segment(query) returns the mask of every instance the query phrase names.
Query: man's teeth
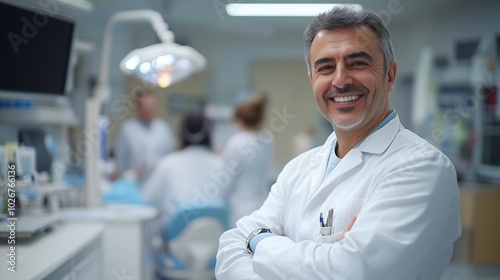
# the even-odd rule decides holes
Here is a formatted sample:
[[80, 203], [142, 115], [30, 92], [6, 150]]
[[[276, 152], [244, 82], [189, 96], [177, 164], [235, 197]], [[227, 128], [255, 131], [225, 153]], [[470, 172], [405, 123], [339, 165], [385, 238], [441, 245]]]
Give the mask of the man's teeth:
[[344, 102], [353, 101], [358, 99], [362, 96], [356, 95], [352, 95], [354, 96], [348, 96], [334, 97], [334, 101], [337, 102]]

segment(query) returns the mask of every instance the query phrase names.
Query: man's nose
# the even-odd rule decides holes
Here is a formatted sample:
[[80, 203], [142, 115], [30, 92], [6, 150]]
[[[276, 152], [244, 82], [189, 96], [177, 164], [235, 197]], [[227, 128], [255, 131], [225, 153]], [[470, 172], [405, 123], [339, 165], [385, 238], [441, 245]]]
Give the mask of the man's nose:
[[333, 73], [331, 85], [336, 87], [339, 88], [343, 88], [348, 85], [351, 85], [353, 82], [350, 71], [343, 65], [338, 65], [336, 68], [334, 73]]

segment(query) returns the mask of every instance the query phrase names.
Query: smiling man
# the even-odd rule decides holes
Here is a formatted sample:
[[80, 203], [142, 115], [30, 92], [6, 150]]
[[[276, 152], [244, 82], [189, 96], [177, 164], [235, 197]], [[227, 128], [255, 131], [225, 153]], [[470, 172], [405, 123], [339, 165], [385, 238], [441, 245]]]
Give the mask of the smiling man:
[[440, 279], [451, 257], [454, 242], [460, 235], [459, 196], [455, 170], [447, 157], [427, 142], [403, 127], [395, 110], [391, 110], [389, 98], [396, 77], [397, 67], [388, 31], [379, 17], [372, 12], [357, 11], [347, 8], [336, 8], [313, 19], [305, 32], [307, 69], [317, 106], [325, 118], [331, 123], [334, 130], [323, 146], [308, 151], [289, 162], [280, 174], [267, 199], [258, 210], [238, 221], [235, 228], [221, 235], [216, 268], [217, 279], [382, 279], [387, 280], [416, 279], [421, 280]]

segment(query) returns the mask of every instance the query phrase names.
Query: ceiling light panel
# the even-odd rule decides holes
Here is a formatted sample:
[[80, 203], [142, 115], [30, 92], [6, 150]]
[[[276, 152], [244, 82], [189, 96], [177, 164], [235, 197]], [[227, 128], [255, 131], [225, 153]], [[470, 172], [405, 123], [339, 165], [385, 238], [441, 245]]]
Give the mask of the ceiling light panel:
[[362, 6], [358, 4], [332, 4], [308, 3], [310, 4], [302, 3], [287, 3], [289, 4], [281, 3], [232, 3], [226, 5], [226, 13], [231, 16], [248, 17], [310, 17], [318, 15], [320, 13], [325, 12], [337, 6], [345, 6], [357, 10], [362, 10]]

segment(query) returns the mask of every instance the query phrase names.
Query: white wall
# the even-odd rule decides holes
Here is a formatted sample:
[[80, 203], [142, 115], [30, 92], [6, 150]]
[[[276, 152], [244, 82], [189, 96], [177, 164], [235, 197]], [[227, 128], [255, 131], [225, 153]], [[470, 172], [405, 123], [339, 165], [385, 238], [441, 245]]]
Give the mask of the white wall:
[[[251, 86], [251, 70], [253, 62], [257, 60], [268, 59], [288, 59], [296, 61], [302, 59], [303, 55], [303, 50], [302, 31], [292, 34], [280, 34], [254, 35], [230, 37], [224, 34], [217, 34], [209, 31], [201, 30], [194, 30], [189, 32], [189, 44], [203, 54], [207, 59], [207, 69], [210, 73], [210, 78], [206, 86], [207, 91], [211, 96], [215, 102], [225, 103], [230, 102], [232, 97], [238, 89]], [[306, 73], [305, 64], [304, 65], [304, 74]]]

